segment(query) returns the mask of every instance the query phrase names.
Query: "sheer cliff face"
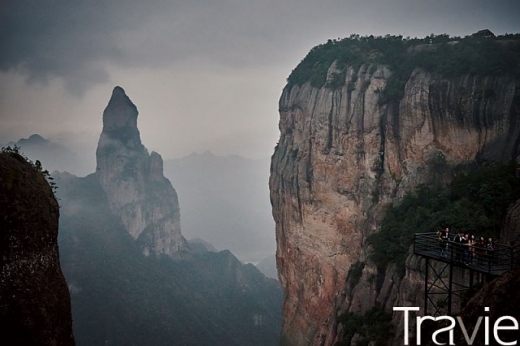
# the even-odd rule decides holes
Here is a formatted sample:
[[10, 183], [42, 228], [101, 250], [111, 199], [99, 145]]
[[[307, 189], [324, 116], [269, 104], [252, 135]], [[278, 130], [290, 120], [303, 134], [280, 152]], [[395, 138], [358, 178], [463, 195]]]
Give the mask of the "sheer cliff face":
[[72, 323], [70, 297], [64, 277], [61, 270], [57, 243], [58, 229], [59, 206], [48, 183], [40, 173], [20, 156], [0, 153], [0, 344], [11, 345], [74, 345], [74, 338], [72, 334]]
[[144, 254], [177, 256], [180, 250], [186, 249], [187, 243], [181, 234], [180, 227], [180, 215], [177, 195], [170, 183], [163, 175], [163, 164], [161, 156], [153, 151], [150, 155], [141, 142], [137, 122], [138, 110], [126, 95], [122, 88], [116, 87], [108, 104], [103, 114], [103, 130], [100, 137], [96, 154], [97, 162], [96, 175], [107, 196], [111, 209], [119, 216], [130, 235], [142, 245]]
[[[364, 312], [379, 301], [384, 307], [419, 301], [413, 290], [417, 282], [412, 268], [402, 282], [390, 269], [382, 273], [368, 262], [356, 287], [345, 291], [346, 278], [351, 265], [358, 261], [367, 261], [366, 237], [377, 230], [383, 206], [417, 185], [434, 179], [449, 180], [455, 167], [483, 160], [505, 160], [516, 157], [520, 130], [520, 83], [508, 77], [462, 77], [454, 79], [441, 78], [416, 69], [406, 83], [404, 97], [399, 101], [385, 100], [382, 93], [392, 72], [382, 66], [366, 65], [358, 69], [347, 69], [345, 86], [337, 89], [315, 88], [308, 83], [285, 87], [280, 100], [280, 139], [272, 159], [270, 182], [271, 199], [276, 227], [279, 277], [285, 292], [283, 342], [291, 345], [314, 344], [333, 345], [336, 335], [336, 312], [340, 306], [354, 312]], [[328, 79], [333, 78], [336, 71], [333, 63], [328, 72]]]

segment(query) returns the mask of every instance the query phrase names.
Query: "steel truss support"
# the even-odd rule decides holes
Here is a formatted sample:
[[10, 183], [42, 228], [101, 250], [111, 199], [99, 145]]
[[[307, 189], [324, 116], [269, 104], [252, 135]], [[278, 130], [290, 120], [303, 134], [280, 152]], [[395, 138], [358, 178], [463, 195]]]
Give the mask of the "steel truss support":
[[[450, 315], [459, 312], [460, 307], [464, 306], [469, 298], [475, 291], [475, 282], [480, 283], [484, 280], [486, 276], [469, 269], [454, 266], [452, 262], [447, 263], [433, 260], [425, 256], [425, 271], [424, 294], [424, 313], [433, 316]], [[462, 279], [463, 282], [459, 282], [453, 278]], [[455, 270], [461, 271], [455, 275]], [[476, 279], [475, 274], [478, 274]]]

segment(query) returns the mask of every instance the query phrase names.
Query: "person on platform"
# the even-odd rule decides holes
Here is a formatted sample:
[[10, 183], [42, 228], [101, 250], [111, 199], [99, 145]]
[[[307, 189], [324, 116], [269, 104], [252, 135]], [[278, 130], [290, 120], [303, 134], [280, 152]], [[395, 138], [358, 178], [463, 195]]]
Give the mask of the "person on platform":
[[453, 250], [455, 253], [455, 262], [462, 262], [462, 257], [463, 253], [462, 244], [463, 234], [460, 230], [455, 237], [454, 239]]
[[449, 231], [449, 227], [446, 227], [442, 232], [441, 230], [440, 241], [441, 251], [440, 253], [441, 257], [447, 257], [448, 255], [448, 249], [450, 238]]
[[481, 266], [484, 262], [484, 258], [486, 257], [486, 244], [485, 240], [483, 236], [481, 236], [474, 246], [474, 250], [477, 262], [477, 265]]

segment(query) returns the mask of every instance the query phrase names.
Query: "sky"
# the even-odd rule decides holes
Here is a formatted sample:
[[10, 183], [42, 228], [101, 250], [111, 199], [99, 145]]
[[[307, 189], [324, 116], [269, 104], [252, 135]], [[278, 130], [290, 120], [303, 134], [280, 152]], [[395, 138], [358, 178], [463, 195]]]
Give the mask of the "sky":
[[265, 158], [271, 155], [278, 139], [278, 101], [288, 76], [311, 48], [330, 39], [347, 37], [352, 34], [369, 35], [396, 34], [413, 37], [423, 37], [432, 33], [465, 36], [486, 28], [497, 34], [520, 33], [520, 2], [516, 0], [324, 0], [320, 1], [302, 0], [155, 0], [143, 1], [121, 0], [0, 0], [0, 144], [29, 137], [33, 132], [58, 142], [67, 142], [72, 147], [89, 148], [93, 155], [102, 126], [102, 113], [115, 86], [121, 86], [139, 110], [138, 125], [143, 143], [148, 149], [158, 151], [165, 159], [182, 157], [194, 152], [210, 151], [218, 155], [238, 154], [250, 158]]

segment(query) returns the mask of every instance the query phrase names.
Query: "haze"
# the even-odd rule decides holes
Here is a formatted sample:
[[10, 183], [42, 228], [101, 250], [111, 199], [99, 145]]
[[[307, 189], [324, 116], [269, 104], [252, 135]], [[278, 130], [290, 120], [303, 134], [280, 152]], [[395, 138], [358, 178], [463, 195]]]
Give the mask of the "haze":
[[156, 150], [166, 158], [177, 158], [193, 153], [209, 150], [218, 155], [236, 154], [251, 158], [265, 158], [271, 155], [278, 137], [278, 100], [288, 75], [312, 47], [331, 38], [346, 37], [353, 33], [364, 35], [400, 34], [413, 37], [423, 37], [432, 33], [465, 36], [487, 27], [496, 34], [520, 32], [520, 6], [517, 0], [485, 1], [468, 0], [454, 1], [401, 0], [397, 1], [308, 1], [234, 1], [230, 0], [208, 1], [103, 1], [73, 2], [67, 1], [7, 0], [0, 7], [0, 72], [0, 144], [38, 133], [47, 138], [63, 142], [75, 139], [75, 146], [88, 147], [92, 155], [101, 129], [101, 115], [115, 85], [122, 86], [140, 111], [139, 126], [144, 144], [151, 150]]
[[[212, 185], [232, 186], [228, 179], [214, 178], [211, 182], [189, 183], [196, 171], [168, 169], [177, 176], [169, 176], [179, 193], [183, 220], [183, 233], [189, 237], [201, 236], [217, 245], [218, 249], [229, 248], [243, 260], [256, 261], [274, 251], [274, 225], [269, 210], [267, 185], [269, 158], [278, 139], [278, 101], [288, 76], [312, 47], [330, 39], [347, 37], [354, 33], [362, 35], [399, 35], [415, 37], [446, 33], [455, 36], [465, 36], [487, 28], [497, 34], [520, 33], [520, 3], [516, 0], [483, 1], [477, 0], [449, 1], [445, 0], [339, 1], [282, 0], [248, 1], [220, 0], [216, 1], [182, 0], [122, 1], [8, 0], [0, 4], [0, 146], [37, 133], [78, 153], [83, 160], [82, 171], [72, 172], [83, 176], [95, 170], [95, 150], [102, 127], [102, 113], [107, 104], [114, 86], [120, 85], [139, 109], [138, 125], [143, 143], [148, 149], [158, 151], [165, 160], [186, 157], [194, 152], [204, 153], [208, 150], [217, 155], [239, 155], [265, 163], [265, 168], [247, 171], [247, 179], [236, 178], [237, 184], [243, 187], [242, 195], [207, 187]], [[220, 203], [211, 213], [207, 206], [211, 198], [253, 204], [238, 208], [234, 203]], [[238, 176], [242, 173], [220, 170], [221, 178]], [[248, 196], [246, 191], [258, 191], [257, 196]], [[256, 189], [257, 181], [265, 190]]]

